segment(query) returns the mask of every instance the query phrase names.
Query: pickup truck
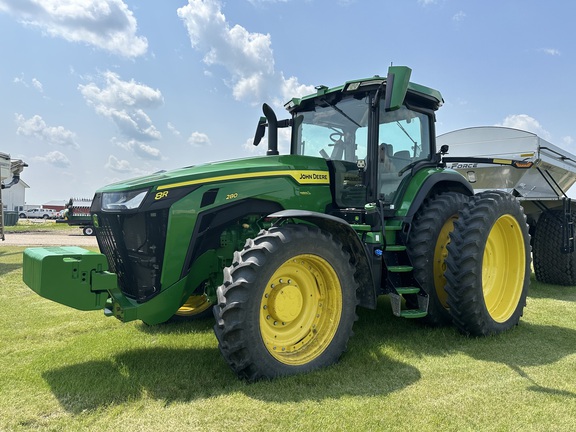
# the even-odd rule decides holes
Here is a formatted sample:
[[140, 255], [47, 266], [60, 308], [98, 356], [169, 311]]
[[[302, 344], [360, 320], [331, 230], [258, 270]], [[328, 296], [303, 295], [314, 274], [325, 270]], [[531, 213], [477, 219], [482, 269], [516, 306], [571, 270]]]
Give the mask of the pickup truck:
[[57, 219], [59, 215], [58, 212], [52, 209], [34, 208], [35, 209], [24, 210], [19, 212], [19, 218], [34, 218], [53, 219]]

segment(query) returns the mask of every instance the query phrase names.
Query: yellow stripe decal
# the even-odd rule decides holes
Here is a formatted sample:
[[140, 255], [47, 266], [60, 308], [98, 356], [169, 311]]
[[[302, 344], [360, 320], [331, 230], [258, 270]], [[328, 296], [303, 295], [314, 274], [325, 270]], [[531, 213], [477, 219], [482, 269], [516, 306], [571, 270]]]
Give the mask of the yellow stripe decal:
[[247, 173], [219, 176], [181, 182], [158, 186], [156, 190], [163, 190], [199, 184], [210, 183], [234, 180], [247, 179], [254, 179], [268, 177], [290, 176], [297, 182], [300, 184], [329, 184], [329, 173], [326, 171], [304, 170], [282, 170], [280, 171], [274, 171]]
[[512, 160], [502, 159], [493, 159], [493, 162], [497, 164], [503, 164], [510, 165], [512, 164]]

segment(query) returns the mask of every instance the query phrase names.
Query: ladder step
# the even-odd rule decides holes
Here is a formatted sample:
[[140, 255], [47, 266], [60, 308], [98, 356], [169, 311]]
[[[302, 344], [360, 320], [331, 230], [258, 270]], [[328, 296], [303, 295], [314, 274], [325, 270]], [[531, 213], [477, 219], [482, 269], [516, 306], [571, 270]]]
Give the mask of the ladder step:
[[393, 273], [404, 273], [409, 272], [413, 270], [413, 267], [411, 266], [399, 265], [401, 266], [389, 266], [387, 270]]
[[414, 287], [400, 287], [395, 290], [400, 294], [417, 294], [420, 292], [420, 288]]
[[389, 245], [388, 247], [387, 245], [385, 250], [389, 252], [397, 252], [404, 251], [407, 249], [406, 246], [402, 245]]
[[401, 317], [410, 319], [411, 318], [421, 318], [426, 316], [427, 312], [422, 310], [416, 309], [410, 309], [408, 310], [403, 310], [399, 313]]
[[385, 226], [385, 231], [399, 231], [403, 228], [402, 227], [401, 225], [393, 225], [391, 226]]

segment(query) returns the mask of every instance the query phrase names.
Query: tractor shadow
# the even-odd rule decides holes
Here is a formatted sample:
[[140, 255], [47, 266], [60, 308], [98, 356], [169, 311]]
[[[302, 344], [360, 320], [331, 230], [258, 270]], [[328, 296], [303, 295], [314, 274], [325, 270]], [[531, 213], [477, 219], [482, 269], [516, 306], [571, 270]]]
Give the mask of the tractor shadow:
[[[248, 384], [238, 379], [221, 357], [214, 341], [207, 345], [188, 348], [155, 347], [128, 350], [106, 360], [89, 361], [44, 371], [42, 375], [65, 410], [75, 414], [145, 397], [161, 401], [167, 405], [241, 392], [250, 398], [270, 402], [284, 402], [317, 401], [353, 396], [384, 396], [408, 387], [421, 379], [421, 371], [412, 364], [415, 358], [432, 357], [442, 358], [461, 353], [479, 361], [503, 364], [527, 381], [527, 390], [556, 395], [574, 400], [576, 393], [550, 387], [531, 378], [526, 369], [532, 366], [551, 365], [575, 352], [576, 331], [556, 326], [538, 325], [521, 321], [519, 326], [501, 335], [483, 338], [462, 337], [453, 327], [428, 329], [416, 322], [393, 317], [387, 299], [382, 299], [376, 311], [359, 309], [359, 319], [354, 328], [355, 335], [348, 344], [348, 349], [337, 364], [307, 374]], [[160, 334], [208, 334], [212, 332], [213, 321], [208, 319], [189, 323], [172, 323], [156, 326], [139, 325], [143, 338]], [[398, 361], [398, 353], [406, 355], [406, 361]]]
[[[485, 337], [467, 337], [461, 334], [453, 327], [427, 328], [415, 320], [410, 320], [402, 326], [397, 326], [387, 342], [396, 349], [407, 351], [412, 355], [437, 357], [441, 358], [460, 353], [480, 361], [504, 365], [526, 380], [526, 390], [561, 396], [571, 399], [576, 399], [576, 392], [553, 388], [539, 382], [530, 376], [526, 369], [532, 367], [552, 365], [576, 352], [576, 330], [559, 326], [535, 324], [521, 319], [518, 326], [502, 334]], [[386, 309], [385, 305], [379, 305], [379, 309]], [[549, 297], [550, 289], [543, 297]], [[559, 287], [550, 286], [553, 291]]]
[[0, 276], [2, 276], [22, 268], [22, 250], [8, 252], [8, 251], [0, 249], [0, 261], [13, 261], [13, 259], [7, 257], [19, 256], [18, 262], [0, 262]]
[[[185, 349], [160, 347], [129, 350], [118, 354], [109, 360], [89, 361], [43, 371], [42, 376], [61, 405], [66, 411], [76, 414], [146, 397], [161, 401], [167, 405], [177, 402], [184, 402], [241, 392], [250, 398], [270, 402], [296, 402], [308, 400], [318, 401], [346, 396], [366, 396], [385, 395], [404, 388], [418, 381], [421, 375], [418, 369], [406, 363], [392, 359], [380, 352], [378, 346], [349, 346], [349, 350], [342, 357], [339, 363], [307, 374], [251, 383], [239, 380], [222, 358], [214, 343], [209, 346]], [[142, 325], [140, 329], [145, 335], [191, 332], [212, 332], [213, 321], [209, 319], [192, 323], [151, 326]], [[380, 344], [384, 340], [375, 338]]]

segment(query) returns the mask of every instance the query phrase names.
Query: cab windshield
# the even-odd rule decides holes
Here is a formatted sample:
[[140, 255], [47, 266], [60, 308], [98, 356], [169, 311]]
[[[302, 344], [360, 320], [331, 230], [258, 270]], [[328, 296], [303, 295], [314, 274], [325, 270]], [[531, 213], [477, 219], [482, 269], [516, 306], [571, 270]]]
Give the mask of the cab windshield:
[[295, 148], [294, 154], [321, 157], [330, 160], [342, 160], [352, 162], [356, 162], [361, 159], [365, 159], [367, 154], [367, 133], [369, 114], [369, 100], [367, 95], [358, 99], [358, 96], [345, 98], [336, 103], [321, 99], [317, 101], [314, 109], [298, 113], [295, 118], [296, 129], [294, 128], [293, 144]]

